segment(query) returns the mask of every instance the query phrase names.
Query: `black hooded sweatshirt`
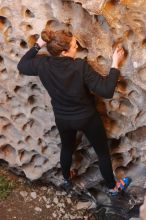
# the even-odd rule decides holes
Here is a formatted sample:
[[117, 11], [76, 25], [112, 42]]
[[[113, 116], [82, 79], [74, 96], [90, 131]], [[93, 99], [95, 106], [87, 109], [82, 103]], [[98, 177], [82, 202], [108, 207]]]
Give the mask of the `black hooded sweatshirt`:
[[89, 117], [96, 112], [95, 100], [93, 93], [99, 96], [106, 98], [112, 98], [114, 93], [114, 92], [120, 72], [117, 68], [111, 68], [108, 75], [104, 77], [97, 72], [87, 63], [85, 59], [79, 59], [81, 58], [74, 59], [70, 57], [57, 57], [44, 55], [42, 56], [36, 56], [38, 51], [34, 46], [23, 56], [18, 64], [18, 69], [22, 74], [30, 76], [38, 76], [49, 94], [50, 95], [55, 117], [72, 120], [77, 119], [83, 119]]

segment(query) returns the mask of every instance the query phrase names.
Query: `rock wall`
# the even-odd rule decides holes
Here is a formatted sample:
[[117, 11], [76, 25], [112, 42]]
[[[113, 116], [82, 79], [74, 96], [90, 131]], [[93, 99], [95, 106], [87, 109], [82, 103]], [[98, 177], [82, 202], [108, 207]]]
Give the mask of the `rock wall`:
[[[19, 1], [15, 0], [0, 0], [0, 158], [8, 162], [9, 166], [20, 172], [24, 172], [27, 178], [34, 180], [47, 175], [48, 180], [58, 184], [61, 178], [59, 159], [60, 149], [61, 144], [50, 102], [50, 98], [37, 77], [28, 77], [19, 74], [16, 67], [19, 60], [28, 49], [36, 40], [42, 29], [46, 26], [51, 29], [66, 28], [70, 29], [77, 38], [79, 45], [77, 56], [82, 58], [86, 57], [89, 63], [98, 71], [103, 75], [107, 75], [111, 65], [112, 59], [112, 54], [115, 47], [119, 42], [123, 46], [126, 52], [126, 57], [121, 69], [121, 75], [113, 98], [109, 100], [105, 100], [97, 97], [97, 108], [101, 114], [105, 125], [110, 142], [113, 167], [116, 174], [119, 176], [129, 173], [134, 176], [135, 172], [133, 172], [136, 166], [137, 171], [143, 176], [144, 163], [146, 162], [146, 83], [146, 4], [145, 0], [134, 1], [130, 0], [95, 0], [40, 0], [36, 1], [28, 0]], [[73, 167], [78, 169], [79, 180], [87, 187], [102, 180], [98, 167], [98, 160], [92, 148], [84, 136], [80, 132], [78, 135], [78, 149], [74, 157]], [[46, 53], [46, 49], [42, 49], [39, 53]], [[141, 180], [144, 185], [145, 178]]]

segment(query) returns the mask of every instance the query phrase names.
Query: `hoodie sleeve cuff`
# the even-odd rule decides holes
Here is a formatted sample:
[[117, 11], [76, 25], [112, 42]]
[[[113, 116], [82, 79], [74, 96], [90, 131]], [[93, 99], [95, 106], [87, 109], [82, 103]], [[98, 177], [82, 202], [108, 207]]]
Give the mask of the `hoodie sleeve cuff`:
[[120, 70], [116, 68], [113, 68], [113, 66], [110, 70], [110, 72], [114, 73], [117, 74], [115, 73], [120, 74]]
[[38, 43], [35, 43], [33, 46], [37, 52], [41, 49], [41, 48]]

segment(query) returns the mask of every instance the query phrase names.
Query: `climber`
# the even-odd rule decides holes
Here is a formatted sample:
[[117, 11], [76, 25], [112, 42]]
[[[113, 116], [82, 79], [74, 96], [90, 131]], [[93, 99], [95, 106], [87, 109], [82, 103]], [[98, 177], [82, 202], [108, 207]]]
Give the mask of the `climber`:
[[[79, 130], [83, 132], [93, 147], [98, 157], [100, 171], [105, 181], [110, 196], [115, 196], [124, 191], [130, 182], [130, 178], [126, 177], [118, 180], [115, 180], [113, 173], [112, 166], [107, 141], [106, 132], [98, 112], [97, 112], [95, 103], [94, 94], [107, 98], [112, 98], [115, 90], [120, 72], [119, 69], [119, 65], [124, 58], [124, 50], [121, 46], [116, 48], [113, 54], [112, 61], [112, 65], [110, 69], [109, 74], [105, 77], [102, 76], [91, 67], [85, 59], [75, 58], [77, 50], [77, 41], [75, 36], [73, 36], [71, 32], [65, 30], [51, 31], [44, 29], [41, 33], [41, 35], [34, 45], [26, 53], [21, 59], [18, 64], [18, 69], [22, 74], [30, 76], [39, 76], [41, 82], [51, 97], [51, 104], [52, 104], [55, 117], [55, 121], [60, 135], [62, 145], [61, 149], [60, 160], [64, 181], [61, 185], [63, 189], [67, 190], [71, 189], [73, 184], [70, 175], [70, 169], [72, 162], [72, 155], [76, 148], [75, 146], [76, 135]], [[45, 45], [50, 55], [36, 56], [38, 51]]]

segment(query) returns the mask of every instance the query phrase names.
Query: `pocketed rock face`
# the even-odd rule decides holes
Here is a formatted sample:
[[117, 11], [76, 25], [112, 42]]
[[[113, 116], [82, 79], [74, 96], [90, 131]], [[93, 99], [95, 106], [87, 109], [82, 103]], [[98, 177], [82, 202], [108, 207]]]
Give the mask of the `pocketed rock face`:
[[[23, 55], [36, 40], [38, 35], [45, 26], [52, 29], [66, 28], [71, 30], [77, 38], [79, 44], [78, 57], [82, 58], [86, 57], [90, 64], [103, 75], [107, 74], [112, 62], [112, 54], [116, 45], [120, 43], [125, 49], [127, 56], [121, 69], [121, 75], [113, 98], [109, 100], [98, 100], [97, 107], [101, 113], [107, 132], [109, 138], [118, 140], [117, 146], [111, 146], [111, 152], [114, 170], [119, 176], [129, 172], [135, 164], [141, 165], [146, 162], [146, 110], [146, 47], [146, 0], [135, 1], [129, 0], [113, 1], [101, 0], [97, 1], [93, 0], [76, 0], [72, 1], [54, 0], [38, 0], [40, 1], [24, 0], [19, 2], [15, 0], [1, 0], [0, 3], [0, 158], [8, 162], [10, 167], [25, 173], [27, 178], [34, 180], [46, 175], [46, 171], [48, 180], [58, 185], [61, 180], [61, 176], [59, 160], [60, 148], [61, 144], [50, 102], [50, 98], [37, 77], [29, 77], [18, 74], [17, 63]], [[78, 135], [79, 147], [74, 157], [73, 167], [78, 169], [79, 181], [89, 188], [102, 179], [98, 167], [97, 157], [85, 137], [80, 134]], [[39, 53], [46, 53], [46, 49], [42, 49]]]

